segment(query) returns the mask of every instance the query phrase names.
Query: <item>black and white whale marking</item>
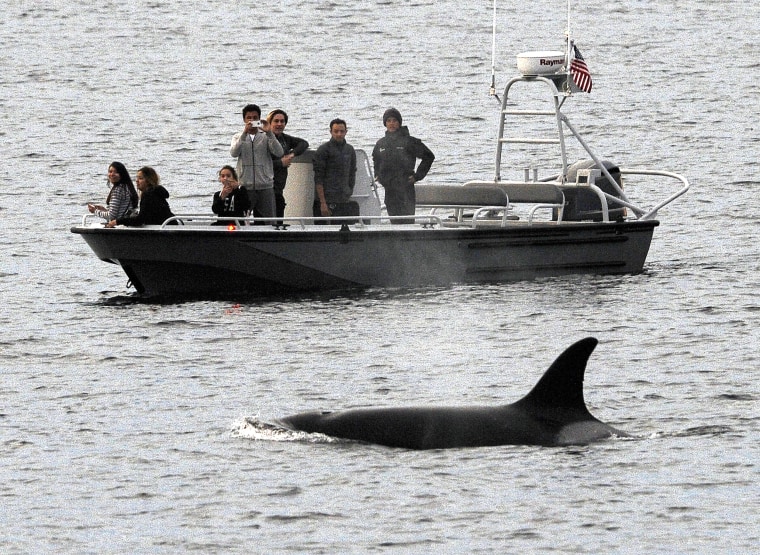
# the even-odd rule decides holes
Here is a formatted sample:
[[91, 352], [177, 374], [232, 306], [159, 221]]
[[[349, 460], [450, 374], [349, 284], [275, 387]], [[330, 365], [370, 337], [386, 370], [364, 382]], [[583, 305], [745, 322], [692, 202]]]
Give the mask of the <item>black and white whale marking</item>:
[[412, 407], [361, 409], [333, 412], [307, 412], [279, 419], [278, 424], [292, 430], [313, 433], [395, 447], [414, 449], [432, 449], [508, 445], [531, 445], [550, 446], [581, 445], [615, 436], [628, 435], [596, 419], [587, 409], [583, 395], [583, 381], [586, 364], [597, 343], [596, 338], [585, 338], [572, 345], [559, 356], [529, 393], [515, 403], [499, 406], [449, 407]]

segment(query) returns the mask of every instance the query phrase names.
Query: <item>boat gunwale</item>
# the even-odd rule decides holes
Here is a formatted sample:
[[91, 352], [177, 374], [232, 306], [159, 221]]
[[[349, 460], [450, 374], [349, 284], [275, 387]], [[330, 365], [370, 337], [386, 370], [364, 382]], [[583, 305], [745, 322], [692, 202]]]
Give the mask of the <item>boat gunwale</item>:
[[512, 222], [507, 226], [500, 226], [496, 221], [491, 225], [480, 225], [476, 227], [469, 225], [443, 225], [435, 228], [418, 224], [396, 225], [373, 225], [357, 224], [341, 226], [335, 225], [310, 225], [304, 228], [293, 226], [286, 229], [269, 226], [241, 226], [231, 230], [221, 226], [170, 226], [156, 225], [152, 226], [107, 228], [100, 226], [71, 226], [70, 232], [81, 235], [92, 234], [115, 233], [137, 235], [167, 235], [171, 236], [226, 235], [248, 240], [282, 238], [291, 238], [344, 236], [348, 234], [367, 235], [420, 235], [429, 238], [439, 235], [481, 236], [486, 235], [536, 235], [548, 232], [549, 235], [559, 235], [582, 230], [595, 229], [618, 233], [630, 230], [655, 228], [660, 225], [659, 220], [626, 220], [605, 222], [594, 221], [532, 222]]

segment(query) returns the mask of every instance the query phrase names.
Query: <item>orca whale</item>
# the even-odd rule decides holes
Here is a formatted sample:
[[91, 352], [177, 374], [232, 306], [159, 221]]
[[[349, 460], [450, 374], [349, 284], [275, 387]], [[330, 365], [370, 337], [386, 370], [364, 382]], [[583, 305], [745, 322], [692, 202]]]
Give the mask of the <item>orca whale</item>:
[[393, 447], [413, 449], [434, 449], [510, 445], [562, 446], [571, 445], [583, 445], [615, 436], [626, 437], [626, 434], [596, 419], [587, 409], [583, 395], [583, 380], [587, 362], [598, 342], [590, 336], [568, 347], [553, 363], [529, 393], [515, 403], [500, 406], [367, 408], [334, 412], [307, 412], [281, 418], [276, 423], [290, 430], [324, 434], [330, 436]]

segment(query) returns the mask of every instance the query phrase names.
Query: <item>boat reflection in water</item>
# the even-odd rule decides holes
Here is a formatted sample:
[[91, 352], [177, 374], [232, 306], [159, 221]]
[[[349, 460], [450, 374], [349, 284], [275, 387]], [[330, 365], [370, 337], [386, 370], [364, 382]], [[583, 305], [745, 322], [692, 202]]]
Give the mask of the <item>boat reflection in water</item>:
[[[548, 75], [523, 74], [508, 82], [502, 98], [494, 180], [451, 185], [416, 185], [417, 213], [413, 223], [391, 224], [392, 218], [383, 213], [366, 152], [357, 149], [358, 167], [354, 199], [360, 206], [360, 217], [331, 217], [319, 226], [311, 215], [314, 191], [310, 151], [293, 161], [285, 190], [287, 206], [284, 220], [243, 218], [228, 227], [213, 225], [217, 218], [209, 214], [183, 214], [172, 219], [182, 224], [106, 229], [88, 214], [71, 232], [81, 235], [99, 259], [120, 265], [139, 294], [151, 296], [213, 296], [245, 293], [255, 295], [368, 287], [408, 287], [517, 280], [582, 273], [619, 274], [642, 272], [661, 208], [688, 191], [688, 181], [680, 175], [662, 170], [620, 168], [595, 156], [562, 112], [562, 105], [572, 94], [567, 85], [567, 68]], [[539, 179], [537, 165], [526, 166], [519, 181], [501, 179], [502, 154], [506, 145], [516, 145], [520, 153], [537, 145], [555, 145], [560, 163], [554, 176]], [[672, 195], [646, 209], [630, 200], [622, 189], [635, 190], [633, 176], [662, 179], [677, 184]], [[507, 137], [520, 121], [549, 120], [554, 136]], [[521, 88], [548, 90], [550, 104], [535, 108], [509, 97]], [[588, 156], [572, 165], [567, 162], [566, 136], [573, 136]], [[656, 191], [669, 190], [658, 181]]]

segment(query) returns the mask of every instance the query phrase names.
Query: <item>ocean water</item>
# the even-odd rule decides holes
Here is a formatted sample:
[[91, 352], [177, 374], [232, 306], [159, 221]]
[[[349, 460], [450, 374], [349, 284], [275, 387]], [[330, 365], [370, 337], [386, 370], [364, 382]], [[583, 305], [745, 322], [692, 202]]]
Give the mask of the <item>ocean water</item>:
[[[122, 271], [98, 260], [69, 228], [79, 222], [88, 201], [105, 199], [107, 165], [122, 160], [133, 173], [145, 163], [158, 169], [175, 212], [207, 211], [244, 103], [287, 109], [290, 133], [320, 145], [334, 116], [349, 121], [349, 143], [369, 151], [382, 133], [381, 112], [392, 104], [438, 157], [427, 181], [447, 184], [491, 176], [498, 105], [490, 96], [492, 6], [487, 2], [252, 3], [27, 1], [10, 0], [0, 15], [0, 218], [0, 325], [0, 549], [5, 553], [427, 553], [555, 552], [562, 553], [744, 553], [757, 550], [758, 526], [760, 261], [757, 243], [760, 136], [754, 75], [760, 66], [756, 2], [575, 2], [570, 28], [594, 76], [593, 93], [573, 96], [565, 111], [596, 151], [624, 167], [658, 168], [686, 174], [693, 186], [686, 196], [663, 209], [644, 273], [633, 276], [584, 276], [492, 285], [165, 304], [133, 303]], [[501, 404], [521, 398], [564, 347], [587, 335], [600, 339], [586, 371], [585, 396], [592, 414], [635, 437], [573, 448], [505, 447], [417, 452], [267, 432], [250, 424], [305, 410], [372, 406]], [[566, 24], [565, 2], [499, 3], [496, 87], [514, 75], [517, 52], [561, 48]], [[675, 183], [645, 182], [630, 193], [645, 204], [675, 192]]]

